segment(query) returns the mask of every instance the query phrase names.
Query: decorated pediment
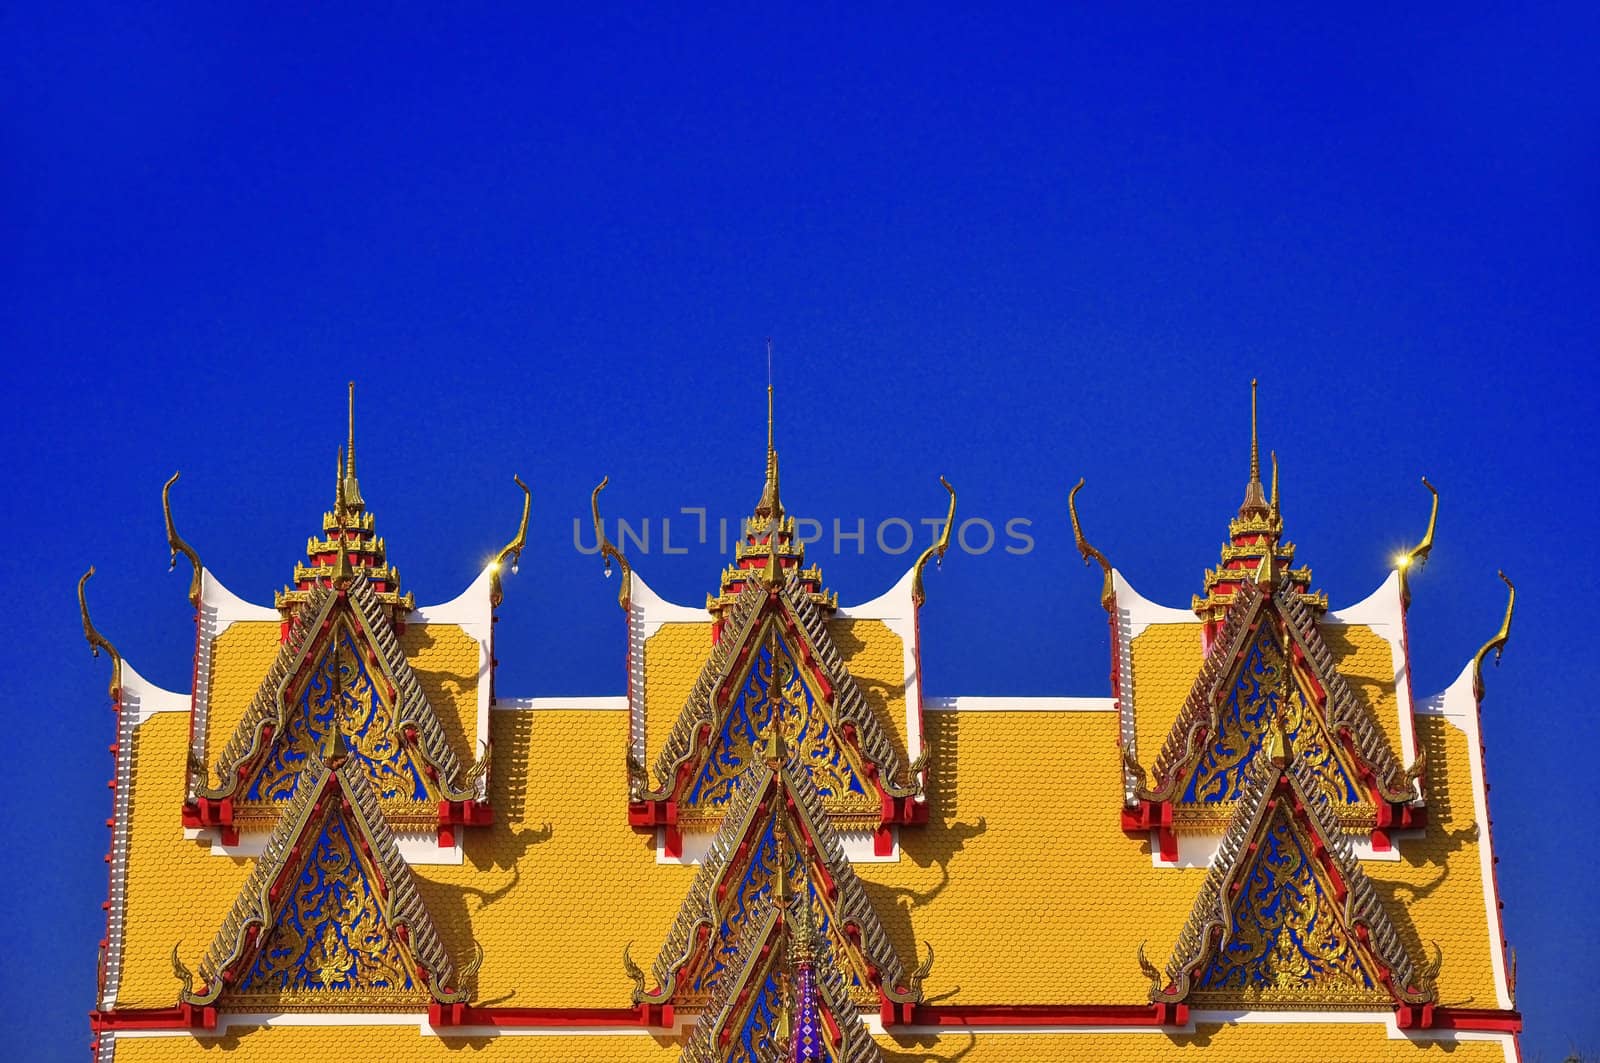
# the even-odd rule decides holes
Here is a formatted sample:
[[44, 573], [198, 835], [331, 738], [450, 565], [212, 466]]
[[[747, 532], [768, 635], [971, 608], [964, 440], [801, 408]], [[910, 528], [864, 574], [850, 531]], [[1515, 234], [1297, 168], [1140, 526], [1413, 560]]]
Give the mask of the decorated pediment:
[[818, 912], [810, 895], [798, 895], [785, 900], [763, 895], [749, 912], [749, 925], [714, 996], [698, 1020], [682, 1056], [685, 1063], [872, 1063], [883, 1056], [863, 1025], [857, 1009], [837, 969], [826, 962], [826, 944], [817, 924]]
[[1220, 1008], [1293, 1008], [1410, 1006], [1433, 1003], [1439, 958], [1426, 965], [1411, 956], [1355, 858], [1320, 778], [1307, 760], [1295, 755], [1285, 713], [1280, 710], [1263, 747], [1253, 758], [1227, 832], [1163, 974], [1139, 957], [1152, 981], [1151, 1001]]
[[1135, 791], [1140, 800], [1168, 806], [1174, 830], [1220, 830], [1231, 820], [1247, 789], [1254, 764], [1279, 718], [1310, 786], [1328, 805], [1342, 829], [1373, 831], [1394, 821], [1393, 807], [1418, 800], [1415, 788], [1386, 743], [1371, 714], [1339, 673], [1317, 625], [1316, 608], [1293, 584], [1279, 584], [1266, 561], [1255, 578], [1242, 583], [1154, 766], [1154, 785], [1142, 781]]
[[635, 968], [637, 1003], [695, 1014], [703, 1012], [739, 971], [738, 959], [759, 922], [758, 915], [768, 903], [798, 897], [815, 916], [819, 962], [837, 972], [842, 987], [857, 1005], [877, 1008], [908, 1004], [920, 998], [920, 986], [926, 967], [907, 975], [824, 813], [822, 799], [802, 764], [803, 750], [784, 744], [781, 757], [770, 754], [749, 766], [653, 967], [658, 988], [645, 990], [643, 973]]
[[214, 785], [198, 770], [186, 818], [195, 826], [223, 826], [235, 830], [270, 826], [318, 772], [318, 752], [333, 736], [348, 744], [352, 769], [363, 775], [391, 827], [422, 831], [439, 825], [441, 802], [481, 801], [481, 771], [464, 772], [402, 651], [386, 604], [362, 574], [346, 572], [336, 587], [314, 587], [290, 616], [287, 638], [235, 730], [215, 762]]
[[653, 787], [638, 786], [637, 803], [670, 803], [674, 828], [685, 831], [712, 831], [726, 818], [757, 757], [756, 748], [776, 717], [781, 719], [794, 750], [796, 770], [805, 774], [818, 795], [821, 811], [836, 829], [866, 831], [896, 820], [919, 790], [916, 772], [900, 755], [844, 664], [810, 590], [792, 573], [784, 583], [749, 582], [733, 599], [723, 616], [719, 637], [656, 761]]
[[401, 856], [363, 765], [348, 749], [329, 742], [329, 760], [317, 759], [294, 795], [198, 969], [199, 985], [174, 953], [174, 968], [183, 982], [182, 1004], [245, 1011], [409, 1008], [464, 1001], [463, 978], [470, 978], [482, 954], [459, 977], [420, 898], [410, 868]]

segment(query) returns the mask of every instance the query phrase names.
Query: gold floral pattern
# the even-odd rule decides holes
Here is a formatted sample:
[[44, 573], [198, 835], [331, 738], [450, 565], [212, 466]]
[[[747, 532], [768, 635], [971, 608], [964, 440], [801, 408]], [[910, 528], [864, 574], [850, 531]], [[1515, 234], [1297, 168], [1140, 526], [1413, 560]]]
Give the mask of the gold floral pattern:
[[1353, 1002], [1386, 1001], [1388, 996], [1366, 968], [1353, 937], [1341, 918], [1341, 906], [1332, 893], [1332, 886], [1311, 856], [1285, 804], [1278, 801], [1232, 902], [1230, 932], [1194, 985], [1196, 995], [1223, 993], [1233, 1000], [1243, 996], [1263, 1001], [1334, 998]]

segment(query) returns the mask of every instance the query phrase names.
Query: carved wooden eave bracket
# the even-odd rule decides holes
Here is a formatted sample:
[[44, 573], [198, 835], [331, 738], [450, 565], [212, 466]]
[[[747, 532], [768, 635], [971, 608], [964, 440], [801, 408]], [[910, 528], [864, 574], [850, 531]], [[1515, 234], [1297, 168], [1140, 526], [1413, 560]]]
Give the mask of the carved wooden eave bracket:
[[[1406, 1025], [1427, 1025], [1437, 998], [1436, 982], [1441, 960], [1438, 949], [1427, 963], [1411, 955], [1353, 854], [1348, 838], [1302, 762], [1291, 756], [1278, 764], [1266, 748], [1257, 755], [1252, 775], [1162, 975], [1140, 952], [1138, 959], [1151, 983], [1149, 998], [1154, 1004], [1289, 1009], [1393, 1007], [1402, 1012]], [[1241, 905], [1279, 905], [1273, 918], [1294, 918], [1291, 894], [1302, 904], [1309, 882], [1320, 905], [1314, 915], [1335, 924], [1320, 923], [1310, 947], [1330, 950], [1318, 963], [1277, 956], [1270, 942], [1251, 940], [1255, 923], [1240, 920]], [[1304, 881], [1273, 883], [1260, 868], [1297, 870]], [[1257, 896], [1274, 888], [1280, 892], [1272, 897]]]
[[[179, 1001], [195, 1025], [213, 1026], [216, 1008], [234, 1003], [245, 1010], [258, 1010], [264, 1000], [274, 1008], [299, 1007], [325, 1010], [331, 1007], [393, 1008], [409, 1000], [436, 1005], [465, 1004], [482, 957], [482, 949], [458, 972], [443, 945], [369, 784], [353, 760], [344, 756], [338, 764], [321, 762], [282, 816], [194, 974], [181, 962], [176, 945], [171, 962], [181, 986]], [[304, 977], [323, 984], [296, 990], [267, 975], [255, 981], [251, 973], [263, 949], [274, 943], [274, 930], [287, 918], [295, 918], [296, 882], [317, 845], [316, 833], [335, 820], [352, 843], [348, 858], [359, 863], [372, 908], [369, 918], [379, 920], [390, 936], [384, 944], [400, 957], [414, 988], [406, 992], [387, 985], [364, 987], [348, 966], [339, 971], [301, 972]], [[285, 926], [285, 947], [313, 948], [300, 931]]]

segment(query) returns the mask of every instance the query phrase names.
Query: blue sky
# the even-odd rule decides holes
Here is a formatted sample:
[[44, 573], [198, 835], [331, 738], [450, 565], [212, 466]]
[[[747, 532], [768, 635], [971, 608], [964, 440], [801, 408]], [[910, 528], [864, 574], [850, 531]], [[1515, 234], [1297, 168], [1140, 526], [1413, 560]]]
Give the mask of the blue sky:
[[[1181, 605], [1199, 586], [1244, 488], [1250, 377], [1260, 376], [1263, 444], [1280, 454], [1287, 530], [1336, 606], [1364, 598], [1426, 522], [1425, 473], [1444, 494], [1434, 558], [1416, 579], [1410, 634], [1418, 692], [1442, 689], [1499, 622], [1503, 566], [1522, 592], [1510, 650], [1489, 677], [1484, 719], [1507, 930], [1519, 956], [1529, 1060], [1600, 1048], [1600, 1022], [1578, 977], [1600, 949], [1587, 857], [1600, 729], [1586, 703], [1600, 672], [1585, 621], [1594, 608], [1596, 252], [1600, 18], [1591, 7], [1346, 11], [1067, 10], [1055, 5], [997, 14], [912, 8], [696, 16], [539, 10], [460, 21], [413, 10], [335, 20], [287, 11], [0, 11], [0, 343], [8, 358], [3, 573], [13, 620], [3, 647], [11, 755], [3, 800], [13, 843], [0, 894], [10, 1024], [33, 1058], [82, 1059], [102, 915], [112, 720], [78, 625], [72, 585], [91, 561], [95, 621], [148, 678], [187, 690], [193, 634], [183, 574], [168, 574], [158, 492], [173, 470], [179, 527], [231, 589], [259, 601], [284, 582], [330, 499], [347, 379], [357, 379], [361, 485], [406, 585], [427, 602], [454, 596], [515, 527], [518, 472], [535, 490], [530, 546], [501, 611], [499, 689], [513, 695], [621, 693], [623, 640], [611, 584], [572, 541], [595, 481], [609, 473], [608, 514], [657, 522], [691, 506], [733, 518], [749, 511], [761, 486], [766, 337], [773, 336], [785, 499], [796, 513], [868, 526], [866, 549], [811, 549], [845, 602], [875, 597], [906, 567], [870, 540], [879, 521], [942, 515], [941, 473], [959, 488], [963, 517], [1030, 521], [1031, 552], [954, 553], [928, 583], [923, 657], [930, 694], [1105, 694], [1109, 666], [1097, 579], [1073, 553], [1064, 496], [1076, 478], [1088, 534], [1148, 597]], [[714, 541], [668, 557], [657, 540], [638, 568], [669, 597], [700, 602], [723, 563]]]

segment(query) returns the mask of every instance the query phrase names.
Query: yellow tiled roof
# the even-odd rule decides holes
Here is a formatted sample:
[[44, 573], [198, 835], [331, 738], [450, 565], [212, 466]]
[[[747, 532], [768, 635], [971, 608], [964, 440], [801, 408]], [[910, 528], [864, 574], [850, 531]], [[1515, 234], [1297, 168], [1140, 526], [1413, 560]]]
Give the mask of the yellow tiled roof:
[[464, 765], [470, 765], [481, 756], [482, 750], [474, 748], [478, 717], [479, 643], [457, 625], [440, 623], [410, 623], [399, 639], [402, 650], [441, 725], [449, 745]]
[[627, 781], [623, 765], [627, 720], [625, 712], [494, 712], [491, 723], [495, 750], [490, 794], [497, 820], [492, 828], [467, 830], [462, 865], [415, 865], [418, 886], [448, 951], [459, 965], [471, 957], [474, 939], [485, 951], [474, 1000], [481, 1005], [628, 1007], [632, 985], [622, 969], [622, 950], [632, 941], [635, 958], [643, 963], [664, 938], [694, 876], [693, 866], [656, 865], [653, 834], [636, 832], [627, 823]]
[[[896, 863], [862, 863], [856, 869], [900, 956], [908, 962], [930, 941], [938, 957], [927, 983], [930, 998], [962, 1004], [1142, 1003], [1147, 987], [1135, 958], [1140, 942], [1157, 958], [1175, 941], [1206, 872], [1151, 867], [1148, 839], [1125, 836], [1116, 825], [1116, 715], [1102, 712], [938, 712], [927, 715], [928, 742], [939, 752], [929, 778], [930, 824], [901, 830], [902, 858]], [[631, 941], [640, 960], [664, 937], [693, 877], [693, 867], [656, 863], [652, 836], [627, 826], [625, 772], [606, 763], [625, 742], [626, 714], [619, 712], [495, 712], [494, 828], [466, 831], [464, 864], [416, 866], [420, 890], [448, 951], [458, 964], [470, 957], [475, 940], [486, 952], [475, 1000], [511, 1006], [626, 1007], [631, 986], [622, 970], [621, 951]], [[165, 713], [139, 728], [124, 1006], [170, 1005], [177, 989], [166, 956], [180, 938], [196, 954], [214, 931], [247, 871], [246, 862], [211, 856], [201, 844], [183, 841], [177, 818], [185, 720]], [[1362, 863], [1414, 953], [1427, 956], [1435, 939], [1444, 950], [1440, 1001], [1494, 1006], [1465, 735], [1431, 716], [1418, 721], [1430, 765], [1430, 824], [1426, 836], [1401, 840], [1402, 861]]]
[[1319, 624], [1320, 633], [1332, 654], [1338, 671], [1378, 725], [1388, 747], [1398, 760], [1401, 756], [1400, 723], [1395, 671], [1390, 643], [1366, 625]]
[[828, 632], [862, 694], [897, 749], [903, 754], [907, 751], [906, 684], [903, 640], [880, 619], [837, 618], [828, 622]]
[[644, 764], [653, 766], [711, 651], [712, 645], [712, 623], [708, 622], [666, 622], [644, 642], [644, 684], [646, 745]]
[[[1076, 1033], [1035, 1035], [961, 1031], [876, 1037], [886, 1063], [919, 1063], [930, 1058], [960, 1059], [965, 1063], [1041, 1063], [1070, 1059], [1114, 1060], [1118, 1063], [1156, 1063], [1195, 1054], [1232, 1063], [1281, 1063], [1286, 1060], [1336, 1059], [1342, 1063], [1387, 1063], [1439, 1056], [1434, 1047], [1388, 1037], [1382, 1025], [1325, 1023], [1228, 1025], [1201, 1023], [1192, 1034], [1146, 1033]], [[231, 1048], [256, 1063], [296, 1063], [345, 1055], [356, 1045], [364, 1058], [446, 1063], [468, 1056], [512, 1063], [573, 1063], [667, 1063], [679, 1059], [680, 1042], [639, 1032], [610, 1036], [562, 1035], [474, 1037], [462, 1042], [422, 1035], [416, 1026], [359, 1027], [359, 1040], [353, 1038], [353, 1027], [236, 1027], [218, 1040], [202, 1041], [189, 1036], [131, 1038], [117, 1042], [114, 1063], [171, 1063], [215, 1059], [219, 1048]], [[1467, 1041], [1448, 1046], [1448, 1057], [1456, 1063], [1484, 1063], [1506, 1059], [1503, 1047], [1493, 1042]]]
[[281, 624], [274, 621], [246, 621], [234, 623], [212, 642], [206, 726], [205, 755], [210, 768], [242, 720], [245, 711], [279, 652]]
[[189, 716], [177, 712], [155, 714], [137, 727], [134, 739], [126, 913], [122, 975], [117, 1001], [120, 1008], [170, 1007], [177, 1002], [180, 985], [171, 968], [172, 946], [181, 942], [184, 959], [194, 968], [236, 897], [254, 861], [211, 855], [208, 842], [185, 840], [180, 816], [184, 798]]
[[863, 863], [856, 868], [899, 953], [907, 958], [927, 940], [937, 957], [925, 984], [929, 1000], [955, 1004], [1144, 1003], [1148, 986], [1136, 960], [1137, 947], [1148, 938], [1152, 956], [1170, 944], [1183, 924], [1206, 872], [1152, 868], [1148, 838], [1130, 838], [1119, 829], [1119, 767], [1116, 753], [1117, 717], [1110, 712], [937, 712], [926, 716], [927, 740], [934, 751], [928, 789], [930, 821], [925, 827], [900, 829], [902, 859], [896, 864]]
[[1203, 624], [1197, 623], [1152, 624], [1132, 640], [1132, 676], [1138, 758], [1147, 768], [1152, 765], [1166, 740], [1201, 667]]
[[1366, 861], [1362, 865], [1412, 954], [1433, 957], [1432, 943], [1437, 942], [1444, 957], [1438, 981], [1440, 1005], [1497, 1008], [1479, 845], [1484, 841], [1476, 824], [1467, 735], [1441, 717], [1417, 717], [1418, 744], [1426, 753], [1428, 769], [1428, 826], [1422, 838], [1400, 838], [1400, 862]]

